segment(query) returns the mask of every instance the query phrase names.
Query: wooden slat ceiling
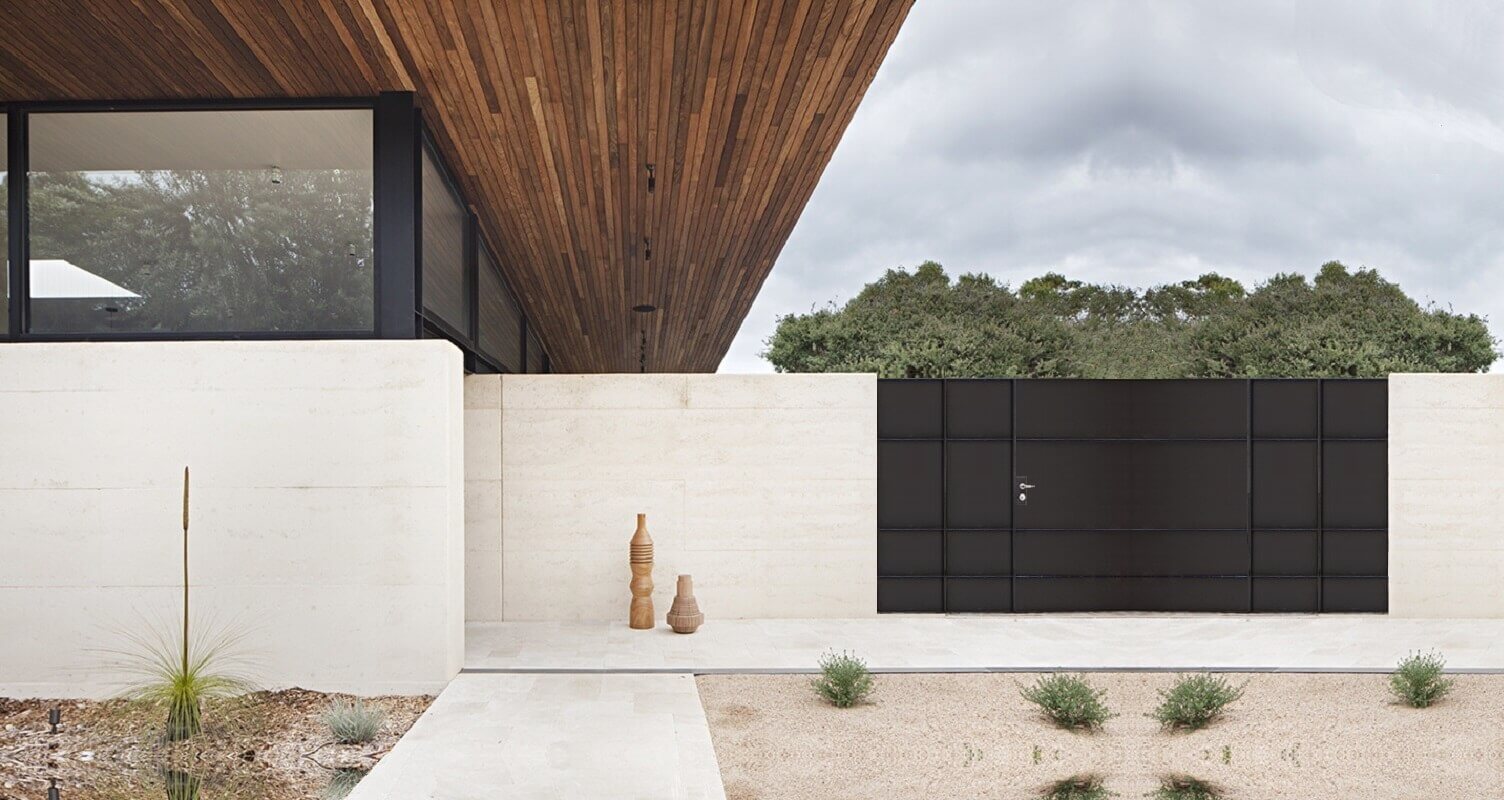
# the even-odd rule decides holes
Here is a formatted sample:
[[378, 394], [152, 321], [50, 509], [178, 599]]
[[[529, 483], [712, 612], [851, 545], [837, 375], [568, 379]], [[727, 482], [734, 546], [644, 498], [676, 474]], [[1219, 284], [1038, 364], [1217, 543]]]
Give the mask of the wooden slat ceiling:
[[[385, 90], [414, 90], [508, 275], [561, 372], [636, 371], [644, 331], [649, 371], [710, 371], [718, 366], [914, 0], [82, 0], [28, 0], [0, 12], [0, 100], [357, 96]], [[633, 314], [632, 306], [645, 303], [661, 308], [652, 315]], [[654, 165], [656, 191], [648, 193], [648, 164]]]

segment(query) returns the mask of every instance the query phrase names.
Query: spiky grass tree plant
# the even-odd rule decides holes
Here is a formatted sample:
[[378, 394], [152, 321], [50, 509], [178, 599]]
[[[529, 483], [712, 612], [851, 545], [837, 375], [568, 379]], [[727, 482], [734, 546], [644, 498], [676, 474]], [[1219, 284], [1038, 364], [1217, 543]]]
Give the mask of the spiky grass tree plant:
[[187, 772], [176, 770], [164, 770], [162, 776], [167, 800], [199, 800], [202, 786], [202, 780]]
[[140, 632], [125, 633], [130, 646], [123, 654], [123, 669], [140, 680], [126, 693], [129, 697], [164, 707], [167, 715], [165, 737], [169, 742], [186, 740], [202, 732], [202, 705], [207, 699], [237, 696], [252, 690], [250, 680], [229, 670], [241, 637], [231, 632], [193, 634], [190, 628], [189, 517], [189, 470], [185, 466], [183, 478], [182, 531], [182, 613], [180, 634], [147, 626]]

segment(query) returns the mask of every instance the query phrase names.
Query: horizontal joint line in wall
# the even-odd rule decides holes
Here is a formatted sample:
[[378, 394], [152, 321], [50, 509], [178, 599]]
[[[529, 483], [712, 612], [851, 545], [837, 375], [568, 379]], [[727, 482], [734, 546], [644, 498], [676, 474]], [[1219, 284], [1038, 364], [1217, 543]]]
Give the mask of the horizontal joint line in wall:
[[1321, 437], [1271, 437], [1254, 435], [1251, 439], [1254, 443], [1269, 442], [1312, 443], [1324, 441], [1329, 442], [1386, 442], [1389, 437], [1350, 437], [1326, 435]]
[[1012, 573], [1008, 574], [878, 574], [879, 579], [923, 580], [952, 579], [985, 579], [996, 580], [1016, 578], [1038, 580], [1105, 579], [1165, 579], [1270, 580], [1314, 580], [1320, 578], [1344, 580], [1376, 580], [1387, 579], [1387, 574], [1265, 574], [1261, 573], [1245, 574], [1153, 574], [1136, 575], [1086, 574], [1079, 575], [1032, 573]]
[[[1058, 574], [1016, 573], [1011, 577], [1022, 579], [1043, 580], [1096, 579], [1192, 579], [1245, 580], [1253, 578], [1262, 579], [1272, 578], [1287, 579], [1291, 578], [1360, 579], [1370, 580], [1377, 579], [1387, 579], [1388, 575], [1270, 575], [1237, 573], [1229, 574], [1153, 574], [1131, 575], [1091, 574], [1076, 575]], [[957, 576], [934, 576], [938, 577], [959, 577]]]
[[944, 441], [957, 442], [1012, 442], [1014, 437], [959, 437], [955, 436], [947, 437], [888, 437], [878, 436], [878, 442], [940, 442]]
[[1329, 436], [1318, 437], [1209, 436], [1201, 437], [1110, 437], [1064, 436], [1050, 437], [1028, 436], [1009, 437], [927, 436], [878, 436], [878, 442], [1005, 442], [1056, 443], [1082, 442], [1097, 443], [1182, 442], [1188, 443], [1201, 442], [1235, 442], [1276, 443], [1361, 442], [1388, 442], [1388, 436]]
[[1253, 576], [1245, 573], [1207, 574], [1092, 574], [1020, 573], [1016, 573], [1013, 577], [1022, 579], [1045, 580], [1100, 579], [1106, 580], [1173, 579], [1247, 580]]
[[1236, 436], [1141, 436], [1137, 437], [1125, 436], [1022, 436], [1014, 437], [1014, 441], [1042, 443], [1066, 443], [1077, 442], [1102, 443], [1183, 442], [1187, 443], [1202, 442], [1236, 442], [1243, 443], [1247, 441], [1247, 435]]
[[[1005, 442], [1050, 443], [1148, 443], [1171, 442], [1187, 443], [1206, 442], [1228, 442], [1247, 443], [1248, 436], [1157, 437], [1133, 437], [1053, 436], [981, 437], [947, 436], [903, 437], [879, 436], [878, 442]], [[1369, 439], [1347, 438], [1339, 441], [1386, 441], [1381, 438]], [[1313, 441], [1317, 440], [1271, 439], [1267, 441]], [[1335, 437], [1326, 437], [1329, 442]]]
[[[1004, 525], [983, 527], [956, 527], [944, 528], [938, 525], [915, 527], [878, 527], [878, 533], [1101, 533], [1247, 533], [1247, 528], [1173, 528], [1162, 527], [1150, 528], [1010, 528]], [[1256, 526], [1251, 530], [1255, 533], [1287, 534], [1318, 533], [1317, 527], [1290, 527]], [[1323, 529], [1327, 532], [1346, 533], [1387, 533], [1389, 528], [1353, 527], [1335, 527], [1329, 526]]]
[[[1101, 579], [1198, 579], [1245, 580], [1254, 577], [1264, 577], [1241, 574], [1145, 574], [1141, 575], [1083, 574], [1079, 575], [1032, 573], [1016, 573], [1012, 574], [986, 575], [968, 574], [964, 575], [944, 574], [879, 575], [879, 579], [995, 579], [1009, 579], [1014, 578], [1044, 580]], [[1283, 576], [1287, 577], [1318, 577], [1316, 576]]]
[[1219, 533], [1247, 533], [1246, 527], [1226, 528], [1157, 527], [1139, 528], [1033, 528], [1020, 527], [1012, 529], [1016, 532], [1041, 533], [1146, 533], [1163, 532], [1170, 533], [1181, 532], [1194, 533], [1198, 532]]
[[1280, 574], [1254, 573], [1251, 577], [1261, 580], [1273, 580], [1292, 579], [1313, 580], [1318, 578], [1333, 579], [1362, 579], [1366, 580], [1381, 579], [1387, 579], [1387, 574], [1338, 574], [1328, 573], [1323, 575], [1319, 574]]
[[942, 579], [983, 579], [1004, 580], [1013, 578], [1012, 574], [988, 575], [962, 575], [924, 574], [890, 575], [879, 574], [878, 579], [925, 579], [929, 580]]

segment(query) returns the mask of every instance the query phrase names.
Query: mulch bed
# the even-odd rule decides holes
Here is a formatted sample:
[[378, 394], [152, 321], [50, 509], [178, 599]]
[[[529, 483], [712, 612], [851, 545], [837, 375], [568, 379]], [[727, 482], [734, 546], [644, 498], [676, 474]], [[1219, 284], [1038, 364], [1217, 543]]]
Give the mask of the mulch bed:
[[[214, 702], [204, 708], [204, 733], [187, 742], [164, 743], [162, 710], [131, 701], [19, 700], [0, 698], [0, 800], [42, 799], [54, 779], [63, 799], [184, 797], [283, 800], [339, 795], [330, 785], [346, 785], [380, 760], [430, 704], [432, 696], [366, 698], [363, 702], [386, 712], [381, 731], [369, 744], [341, 745], [333, 742], [321, 717], [333, 699], [341, 696], [291, 688]], [[50, 733], [48, 710], [59, 706], [63, 719], [58, 734]], [[196, 785], [199, 791], [167, 793], [169, 786]]]

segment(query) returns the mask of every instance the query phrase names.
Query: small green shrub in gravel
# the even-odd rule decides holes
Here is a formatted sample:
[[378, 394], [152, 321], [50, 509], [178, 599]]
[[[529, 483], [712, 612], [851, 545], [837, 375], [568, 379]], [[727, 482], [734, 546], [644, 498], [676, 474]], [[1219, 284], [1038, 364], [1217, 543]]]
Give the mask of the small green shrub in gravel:
[[1046, 787], [1040, 795], [1041, 800], [1105, 800], [1111, 796], [1099, 776], [1087, 774], [1073, 776], [1055, 782]]
[[1161, 702], [1151, 715], [1166, 729], [1196, 730], [1204, 727], [1217, 717], [1227, 705], [1240, 698], [1244, 687], [1231, 684], [1225, 677], [1203, 674], [1178, 676], [1175, 682], [1169, 690], [1159, 690]]
[[1033, 685], [1020, 689], [1024, 699], [1039, 706], [1043, 713], [1058, 726], [1063, 728], [1095, 730], [1113, 716], [1103, 701], [1106, 691], [1096, 689], [1081, 676], [1052, 674], [1038, 679]]
[[1221, 794], [1215, 787], [1208, 783], [1189, 776], [1179, 775], [1172, 775], [1161, 778], [1161, 786], [1149, 796], [1155, 800], [1219, 800]]
[[344, 744], [353, 744], [369, 742], [377, 735], [384, 719], [384, 713], [378, 709], [367, 706], [360, 699], [351, 701], [339, 700], [332, 701], [323, 718], [335, 741]]
[[831, 652], [822, 657], [819, 663], [822, 674], [811, 682], [812, 687], [823, 698], [839, 708], [848, 708], [861, 702], [874, 691], [874, 682], [863, 660], [848, 652], [835, 653]]
[[1399, 701], [1416, 708], [1425, 708], [1431, 706], [1449, 693], [1453, 685], [1453, 680], [1444, 677], [1445, 659], [1437, 652], [1423, 653], [1416, 652], [1399, 661], [1396, 671], [1390, 675], [1390, 688]]

